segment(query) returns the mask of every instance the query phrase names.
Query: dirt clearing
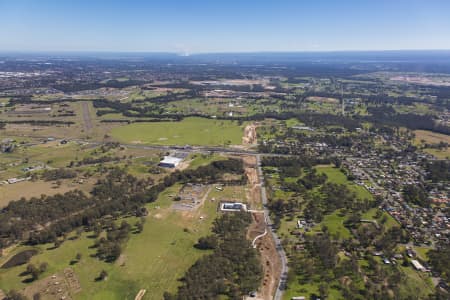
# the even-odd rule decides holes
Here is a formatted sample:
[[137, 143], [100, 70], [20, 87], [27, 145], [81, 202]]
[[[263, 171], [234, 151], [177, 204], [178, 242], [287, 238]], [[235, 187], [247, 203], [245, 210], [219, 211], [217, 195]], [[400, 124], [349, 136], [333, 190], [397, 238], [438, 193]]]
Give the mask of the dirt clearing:
[[244, 167], [245, 173], [248, 179], [248, 187], [246, 193], [248, 203], [252, 209], [261, 209], [262, 207], [261, 198], [261, 194], [259, 180], [256, 167], [256, 158], [253, 156], [247, 156], [243, 157]]
[[246, 126], [244, 130], [244, 135], [242, 139], [243, 146], [244, 145], [256, 145], [257, 143], [256, 125], [254, 124], [250, 124]]
[[73, 295], [81, 291], [81, 287], [78, 279], [76, 275], [71, 268], [66, 268], [63, 272], [57, 273], [41, 280], [37, 281], [31, 285], [26, 287], [22, 292], [28, 299], [33, 299], [34, 295], [39, 294], [42, 299], [51, 299], [49, 300], [58, 299], [67, 299], [65, 300], [73, 299]]
[[[271, 234], [267, 234], [256, 240], [255, 244], [259, 252], [263, 269], [263, 279], [262, 284], [258, 292], [256, 299], [272, 299], [277, 288], [279, 279], [281, 272], [281, 262], [275, 247], [275, 242], [274, 242]], [[263, 213], [253, 213], [253, 223], [251, 224], [247, 233], [249, 240], [253, 240], [255, 237], [264, 232], [266, 226]], [[256, 298], [248, 298], [252, 300]]]
[[83, 184], [77, 183], [72, 180], [61, 180], [61, 185], [56, 184], [54, 181], [25, 181], [12, 184], [8, 184], [0, 185], [0, 208], [6, 206], [10, 201], [22, 199], [22, 197], [29, 199], [32, 197], [40, 197], [42, 194], [50, 196], [60, 193], [61, 194], [72, 190], [79, 189], [87, 193], [92, 189], [96, 181], [93, 177], [83, 181]]
[[[277, 288], [281, 272], [281, 261], [276, 249], [275, 242], [271, 234], [267, 234], [257, 239], [255, 244], [260, 254], [263, 271], [263, 281], [256, 298], [248, 298], [251, 299], [272, 299]], [[256, 167], [256, 157], [252, 156], [243, 157], [245, 172], [248, 178], [247, 201], [253, 209], [262, 209], [261, 196], [261, 187]], [[247, 232], [247, 237], [251, 242], [257, 236], [265, 232], [267, 226], [265, 221], [265, 217], [264, 213], [252, 213], [253, 221]]]
[[85, 131], [88, 132], [93, 128], [90, 112], [89, 105], [89, 103], [85, 101], [86, 102], [82, 102], [82, 112], [84, 124]]

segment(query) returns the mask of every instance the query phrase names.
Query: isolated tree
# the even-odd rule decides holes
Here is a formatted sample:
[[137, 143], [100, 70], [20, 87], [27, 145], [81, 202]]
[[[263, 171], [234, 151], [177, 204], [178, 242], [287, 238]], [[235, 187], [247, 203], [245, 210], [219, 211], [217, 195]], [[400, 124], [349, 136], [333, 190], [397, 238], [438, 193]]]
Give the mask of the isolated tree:
[[39, 272], [42, 273], [46, 271], [48, 267], [48, 263], [46, 262], [42, 262], [39, 266]]
[[33, 264], [31, 264], [31, 263], [27, 265], [26, 271], [30, 276], [31, 274], [31, 280], [33, 281], [37, 279], [38, 279], [40, 272], [38, 268]]
[[102, 270], [99, 275], [99, 280], [105, 280], [107, 278], [108, 274], [105, 270]]
[[142, 232], [143, 230], [143, 226], [142, 222], [138, 221], [137, 221], [135, 225], [137, 230], [137, 232]]
[[100, 226], [97, 222], [94, 226], [93, 230], [95, 238], [96, 236], [97, 238], [100, 234], [102, 230], [101, 226]]
[[33, 300], [41, 300], [42, 298], [40, 293], [35, 293], [33, 296]]
[[83, 228], [79, 227], [78, 229], [77, 227], [76, 233], [77, 237], [80, 237], [81, 236], [83, 232]]
[[218, 240], [217, 239], [214, 235], [209, 235], [211, 236], [203, 237], [199, 238], [198, 242], [194, 246], [195, 248], [203, 250], [210, 249], [214, 249], [216, 248], [218, 244]]
[[23, 295], [18, 292], [19, 291], [14, 290], [10, 290], [7, 294], [6, 300], [27, 300], [27, 298]]
[[59, 248], [61, 246], [62, 242], [61, 240], [57, 239], [54, 241], [54, 248]]
[[319, 290], [320, 298], [323, 299], [327, 299], [328, 297], [329, 291], [328, 293], [328, 288], [326, 284], [320, 284], [319, 286]]

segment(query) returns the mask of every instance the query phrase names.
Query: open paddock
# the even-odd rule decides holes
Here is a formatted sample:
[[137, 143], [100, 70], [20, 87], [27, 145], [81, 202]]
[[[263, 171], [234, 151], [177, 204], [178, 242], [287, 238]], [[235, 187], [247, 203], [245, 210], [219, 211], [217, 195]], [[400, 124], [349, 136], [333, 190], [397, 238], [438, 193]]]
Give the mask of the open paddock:
[[450, 144], [450, 135], [442, 134], [430, 131], [424, 130], [416, 130], [414, 131], [415, 137], [415, 141], [418, 145], [419, 144], [423, 141], [422, 140], [426, 142], [426, 143], [435, 144], [442, 142], [444, 142]]
[[20, 199], [23, 197], [27, 199], [34, 197], [39, 197], [43, 194], [49, 196], [57, 194], [62, 194], [69, 191], [77, 189], [81, 190], [87, 194], [93, 187], [96, 181], [93, 177], [83, 181], [82, 185], [72, 180], [61, 180], [60, 186], [53, 181], [44, 181], [40, 180], [36, 181], [24, 181], [12, 184], [0, 185], [0, 208], [6, 206], [11, 201]]
[[[450, 135], [447, 135], [425, 130], [414, 130], [415, 137], [414, 142], [416, 145], [429, 144], [438, 144], [442, 142], [450, 144]], [[435, 156], [439, 159], [444, 159], [450, 157], [450, 147], [440, 149], [432, 148], [425, 148], [424, 151], [431, 154]]]
[[123, 143], [150, 144], [163, 145], [190, 145], [217, 146], [241, 144], [244, 125], [239, 125], [237, 121], [219, 120], [193, 117], [191, 118], [186, 118], [179, 122], [165, 122], [143, 123], [136, 123], [113, 128], [111, 132], [112, 137]]

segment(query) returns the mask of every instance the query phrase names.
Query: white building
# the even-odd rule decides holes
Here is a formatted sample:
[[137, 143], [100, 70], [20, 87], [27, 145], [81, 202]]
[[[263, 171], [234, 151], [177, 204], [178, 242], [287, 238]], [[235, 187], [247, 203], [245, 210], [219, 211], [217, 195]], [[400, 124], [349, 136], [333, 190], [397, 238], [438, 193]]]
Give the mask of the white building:
[[160, 161], [159, 166], [162, 167], [170, 168], [174, 168], [184, 159], [180, 158], [171, 156], [164, 156], [164, 159]]
[[247, 211], [247, 205], [242, 203], [234, 202], [222, 202], [220, 206], [221, 211], [229, 212], [246, 211]]
[[418, 271], [422, 271], [422, 272], [426, 271], [425, 267], [417, 260], [411, 260], [411, 262], [416, 270]]

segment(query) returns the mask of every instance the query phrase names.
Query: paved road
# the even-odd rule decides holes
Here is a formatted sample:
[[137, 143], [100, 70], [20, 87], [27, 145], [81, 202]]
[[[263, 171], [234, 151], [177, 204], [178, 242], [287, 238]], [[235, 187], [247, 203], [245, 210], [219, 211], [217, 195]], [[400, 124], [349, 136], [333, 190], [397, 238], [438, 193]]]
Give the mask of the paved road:
[[[120, 146], [131, 148], [143, 149], [152, 150], [157, 150], [169, 152], [170, 151], [178, 151], [198, 153], [208, 153], [212, 152], [217, 153], [221, 153], [235, 155], [257, 155], [269, 157], [295, 157], [298, 155], [285, 154], [263, 153], [252, 150], [239, 149], [239, 148], [212, 146], [180, 146], [174, 145], [170, 146], [160, 145], [129, 144], [120, 144]], [[98, 146], [106, 144], [108, 142], [82, 139], [68, 139], [71, 141], [82, 143], [94, 146]], [[44, 140], [48, 138], [48, 136], [22, 135], [22, 137], [35, 138], [41, 138]], [[26, 144], [30, 146], [39, 144], [39, 142], [35, 142], [31, 143]], [[63, 137], [54, 137], [57, 139], [66, 139]], [[92, 122], [90, 126], [92, 127]], [[90, 121], [90, 114], [89, 119]]]
[[82, 103], [82, 112], [84, 124], [85, 130], [87, 132], [89, 132], [92, 128], [93, 127], [90, 112], [89, 107], [89, 103], [85, 101], [83, 102]]
[[[167, 152], [174, 151], [179, 151], [193, 153], [220, 153], [234, 155], [255, 155], [271, 157], [296, 157], [296, 155], [284, 154], [264, 153], [260, 153], [256, 151], [252, 150], [248, 150], [229, 147], [222, 147], [200, 146], [175, 146], [154, 145], [132, 144], [120, 144], [120, 146], [131, 148], [153, 150], [158, 150]], [[84, 143], [97, 146], [105, 144], [105, 142], [95, 141], [80, 139], [71, 139], [77, 142]]]
[[261, 197], [264, 209], [265, 219], [273, 238], [278, 253], [280, 257], [282, 267], [281, 272], [280, 280], [276, 291], [274, 296], [274, 300], [281, 300], [286, 284], [288, 271], [287, 258], [286, 254], [281, 244], [281, 241], [277, 235], [275, 230], [272, 227], [272, 222], [270, 218], [270, 214], [269, 210], [267, 206], [268, 202], [264, 182], [264, 175], [262, 171], [261, 164], [261, 154], [256, 154], [257, 162], [257, 170], [259, 178], [261, 185]]

